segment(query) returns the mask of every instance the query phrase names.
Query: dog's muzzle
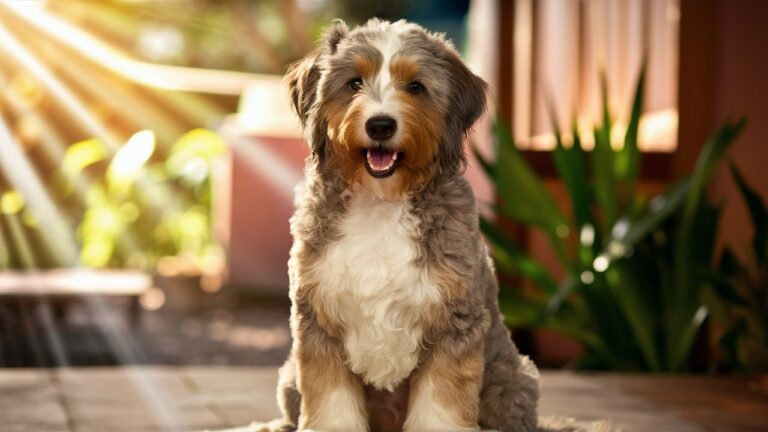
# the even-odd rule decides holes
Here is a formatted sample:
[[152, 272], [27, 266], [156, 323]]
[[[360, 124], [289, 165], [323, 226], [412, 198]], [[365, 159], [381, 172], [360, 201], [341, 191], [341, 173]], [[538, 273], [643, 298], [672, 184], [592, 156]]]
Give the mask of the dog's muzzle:
[[378, 115], [367, 120], [365, 126], [366, 134], [379, 145], [364, 150], [365, 166], [368, 173], [375, 178], [384, 178], [393, 174], [399, 162], [402, 158], [403, 154], [385, 144], [386, 141], [393, 137], [397, 129], [397, 123], [392, 117], [384, 115]]

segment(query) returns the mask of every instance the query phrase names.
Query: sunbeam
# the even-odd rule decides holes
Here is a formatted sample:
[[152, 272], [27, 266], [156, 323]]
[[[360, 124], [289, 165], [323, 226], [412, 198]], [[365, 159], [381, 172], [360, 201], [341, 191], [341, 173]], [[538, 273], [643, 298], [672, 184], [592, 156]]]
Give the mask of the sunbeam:
[[[101, 139], [113, 153], [117, 150], [119, 140], [106, 128], [102, 125], [96, 117], [89, 112], [71, 91], [36, 59], [29, 52], [4, 26], [0, 26], [0, 47], [38, 80], [59, 102], [68, 114], [76, 121], [92, 136]], [[8, 2], [2, 5], [9, 6]]]
[[37, 6], [23, 2], [6, 2], [1, 5], [16, 16], [52, 38], [75, 48], [92, 61], [119, 75], [141, 84], [162, 89], [192, 92], [201, 92], [234, 95], [239, 95], [254, 78], [255, 74], [227, 71], [209, 71], [192, 68], [150, 64], [131, 59], [85, 32], [58, 18]]
[[[74, 265], [78, 262], [72, 258], [78, 256], [78, 251], [71, 229], [49, 196], [32, 165], [23, 154], [17, 141], [10, 131], [4, 119], [0, 118], [0, 167], [14, 187], [23, 194], [29, 206], [42, 225], [47, 228], [42, 232], [48, 240], [52, 251], [55, 255], [58, 262], [64, 265]], [[0, 35], [3, 31], [0, 27]]]
[[227, 139], [231, 146], [231, 151], [237, 155], [253, 172], [257, 172], [261, 176], [277, 190], [286, 196], [292, 196], [296, 185], [300, 183], [303, 178], [300, 171], [286, 163], [280, 156], [276, 154], [264, 144], [246, 138], [234, 132], [228, 132], [225, 127], [222, 133]]

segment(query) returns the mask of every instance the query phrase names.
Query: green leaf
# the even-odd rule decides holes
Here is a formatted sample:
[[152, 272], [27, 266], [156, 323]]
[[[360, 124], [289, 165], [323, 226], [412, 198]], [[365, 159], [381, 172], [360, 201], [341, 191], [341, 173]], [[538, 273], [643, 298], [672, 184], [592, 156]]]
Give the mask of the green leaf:
[[764, 264], [768, 259], [768, 212], [762, 199], [758, 193], [747, 184], [743, 176], [737, 166], [731, 162], [730, 169], [744, 201], [748, 208], [754, 230], [753, 244], [753, 248], [758, 264]]
[[540, 302], [522, 294], [516, 287], [509, 287], [503, 286], [500, 288], [499, 303], [499, 308], [504, 316], [506, 325], [511, 328], [532, 327], [540, 326], [543, 306]]
[[696, 233], [695, 228], [703, 197], [712, 175], [732, 143], [745, 124], [743, 119], [735, 123], [727, 123], [721, 127], [702, 149], [691, 177], [690, 191], [687, 195], [675, 241], [675, 293], [672, 299], [674, 303], [667, 306], [679, 312], [677, 320], [683, 325], [671, 325], [668, 349], [669, 365], [674, 370], [680, 369], [685, 360], [698, 327], [697, 320], [701, 312], [697, 307], [699, 291], [693, 275], [695, 269], [694, 246]]
[[570, 294], [579, 286], [579, 282], [577, 278], [573, 276], [566, 276], [547, 303], [546, 311], [545, 312], [547, 316], [551, 316], [557, 313]]
[[649, 301], [648, 295], [649, 284], [653, 282], [646, 277], [648, 269], [643, 267], [637, 268], [643, 264], [637, 260], [622, 259], [610, 266], [606, 273], [606, 279], [615, 299], [622, 311], [646, 362], [651, 369], [657, 371], [661, 369], [659, 353], [655, 341], [655, 334], [656, 327], [654, 326], [656, 307], [653, 303]]
[[226, 150], [226, 146], [217, 133], [206, 129], [194, 129], [181, 136], [172, 146], [165, 164], [168, 174], [173, 178], [179, 178], [186, 184], [192, 186], [200, 185], [210, 177], [212, 161]]
[[597, 201], [602, 212], [603, 234], [609, 233], [617, 218], [618, 212], [617, 191], [614, 164], [614, 152], [611, 146], [610, 138], [611, 120], [609, 112], [606, 81], [605, 75], [601, 73], [602, 105], [603, 115], [602, 124], [596, 127], [594, 131], [595, 145], [591, 155], [594, 185]]
[[625, 136], [623, 148], [616, 153], [615, 168], [616, 177], [624, 183], [623, 193], [625, 200], [624, 204], [627, 206], [634, 195], [634, 190], [639, 171], [640, 161], [640, 153], [638, 149], [638, 141], [639, 123], [643, 108], [643, 103], [647, 64], [647, 58], [644, 58], [639, 77], [636, 85], [632, 108]]
[[497, 190], [502, 200], [501, 207], [503, 214], [511, 219], [524, 223], [542, 228], [549, 237], [550, 242], [564, 266], [567, 266], [563, 244], [557, 234], [559, 227], [567, 225], [565, 219], [554, 198], [534, 172], [525, 159], [515, 146], [509, 130], [501, 121], [497, 120], [494, 125], [495, 135], [499, 141], [497, 156], [497, 162], [494, 179]]
[[690, 180], [686, 178], [682, 180], [670, 187], [662, 194], [650, 201], [648, 210], [641, 214], [631, 221], [626, 233], [621, 237], [613, 240], [620, 241], [623, 246], [633, 246], [645, 238], [658, 228], [662, 223], [679, 210], [682, 206], [690, 188]]
[[590, 221], [590, 196], [585, 167], [584, 153], [581, 146], [577, 123], [573, 121], [573, 144], [571, 148], [566, 148], [563, 144], [562, 138], [553, 102], [549, 100], [549, 110], [555, 138], [556, 146], [552, 154], [555, 167], [569, 194], [575, 223], [577, 230]]
[[552, 293], [556, 291], [557, 285], [543, 266], [537, 261], [526, 254], [516, 245], [498, 228], [493, 224], [484, 218], [480, 218], [480, 224], [481, 230], [494, 247], [493, 252], [496, 263], [503, 270], [511, 275], [519, 275], [530, 279], [547, 292]]
[[61, 164], [61, 173], [63, 177], [63, 191], [65, 195], [71, 194], [77, 181], [83, 170], [89, 166], [106, 159], [109, 153], [104, 143], [97, 139], [93, 138], [78, 142], [71, 145], [66, 149]]

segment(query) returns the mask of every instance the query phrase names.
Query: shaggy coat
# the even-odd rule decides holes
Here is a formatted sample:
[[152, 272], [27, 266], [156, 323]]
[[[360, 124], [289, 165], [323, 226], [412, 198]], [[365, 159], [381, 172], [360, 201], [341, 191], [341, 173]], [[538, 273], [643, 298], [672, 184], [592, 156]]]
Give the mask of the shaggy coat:
[[[290, 69], [287, 76], [293, 107], [300, 120], [312, 152], [306, 163], [306, 182], [297, 190], [296, 211], [290, 223], [294, 242], [289, 261], [293, 348], [280, 374], [278, 401], [285, 418], [271, 423], [265, 430], [432, 431], [491, 429], [507, 432], [536, 430], [537, 368], [517, 352], [497, 306], [498, 289], [493, 267], [478, 227], [478, 216], [472, 190], [462, 175], [465, 162], [462, 144], [468, 130], [485, 109], [487, 85], [472, 73], [442, 35], [431, 34], [414, 24], [373, 20], [351, 31], [339, 21], [326, 32], [322, 45]], [[368, 120], [384, 113], [396, 122], [384, 140], [374, 141]]]

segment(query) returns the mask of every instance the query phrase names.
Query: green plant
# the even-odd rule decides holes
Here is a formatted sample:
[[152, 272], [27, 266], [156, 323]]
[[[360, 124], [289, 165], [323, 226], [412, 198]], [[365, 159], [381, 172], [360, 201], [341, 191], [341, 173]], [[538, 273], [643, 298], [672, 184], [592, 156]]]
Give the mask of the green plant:
[[724, 330], [719, 338], [719, 344], [723, 349], [727, 362], [731, 369], [752, 372], [768, 372], [768, 211], [762, 199], [747, 183], [742, 174], [735, 165], [731, 164], [731, 172], [743, 200], [747, 206], [754, 231], [751, 247], [743, 254], [729, 248], [725, 249], [720, 259], [719, 272], [709, 272], [712, 282], [712, 295], [708, 296], [717, 322], [723, 326]]
[[160, 155], [156, 155], [155, 136], [147, 130], [136, 133], [111, 158], [103, 142], [95, 139], [75, 143], [67, 149], [62, 164], [61, 193], [65, 199], [70, 198], [80, 202], [75, 211], [78, 221], [77, 233], [81, 248], [80, 263], [92, 267], [129, 267], [155, 270], [165, 257], [174, 257], [175, 271], [198, 272], [209, 265], [211, 260], [218, 260], [221, 253], [212, 236], [210, 175], [214, 158], [223, 151], [224, 145], [215, 133], [207, 130], [195, 129], [183, 135]]
[[[667, 371], [685, 370], [696, 337], [708, 312], [700, 297], [707, 278], [699, 269], [709, 267], [712, 260], [719, 208], [702, 199], [715, 169], [744, 124], [744, 120], [723, 125], [702, 149], [693, 172], [658, 196], [648, 199], [637, 190], [641, 156], [637, 144], [644, 89], [645, 67], [638, 79], [623, 147], [613, 149], [610, 140], [613, 123], [608, 107], [605, 79], [601, 80], [603, 91], [602, 121], [594, 130], [594, 149], [589, 153], [582, 148], [578, 127], [573, 127], [572, 142], [566, 143], [556, 123], [555, 128], [556, 146], [552, 153], [555, 168], [567, 191], [570, 203], [570, 210], [564, 212], [518, 150], [508, 129], [500, 120], [495, 123], [494, 132], [497, 142], [496, 162], [492, 163], [477, 156], [496, 188], [499, 199], [496, 209], [497, 222], [482, 219], [481, 227], [493, 247], [493, 256], [500, 272], [526, 280], [521, 286], [503, 283], [500, 292], [500, 303], [511, 327], [545, 327], [570, 335], [586, 348], [580, 365], [586, 368]], [[544, 232], [566, 275], [558, 281], [542, 264], [523, 250], [497, 221], [511, 221]]]

